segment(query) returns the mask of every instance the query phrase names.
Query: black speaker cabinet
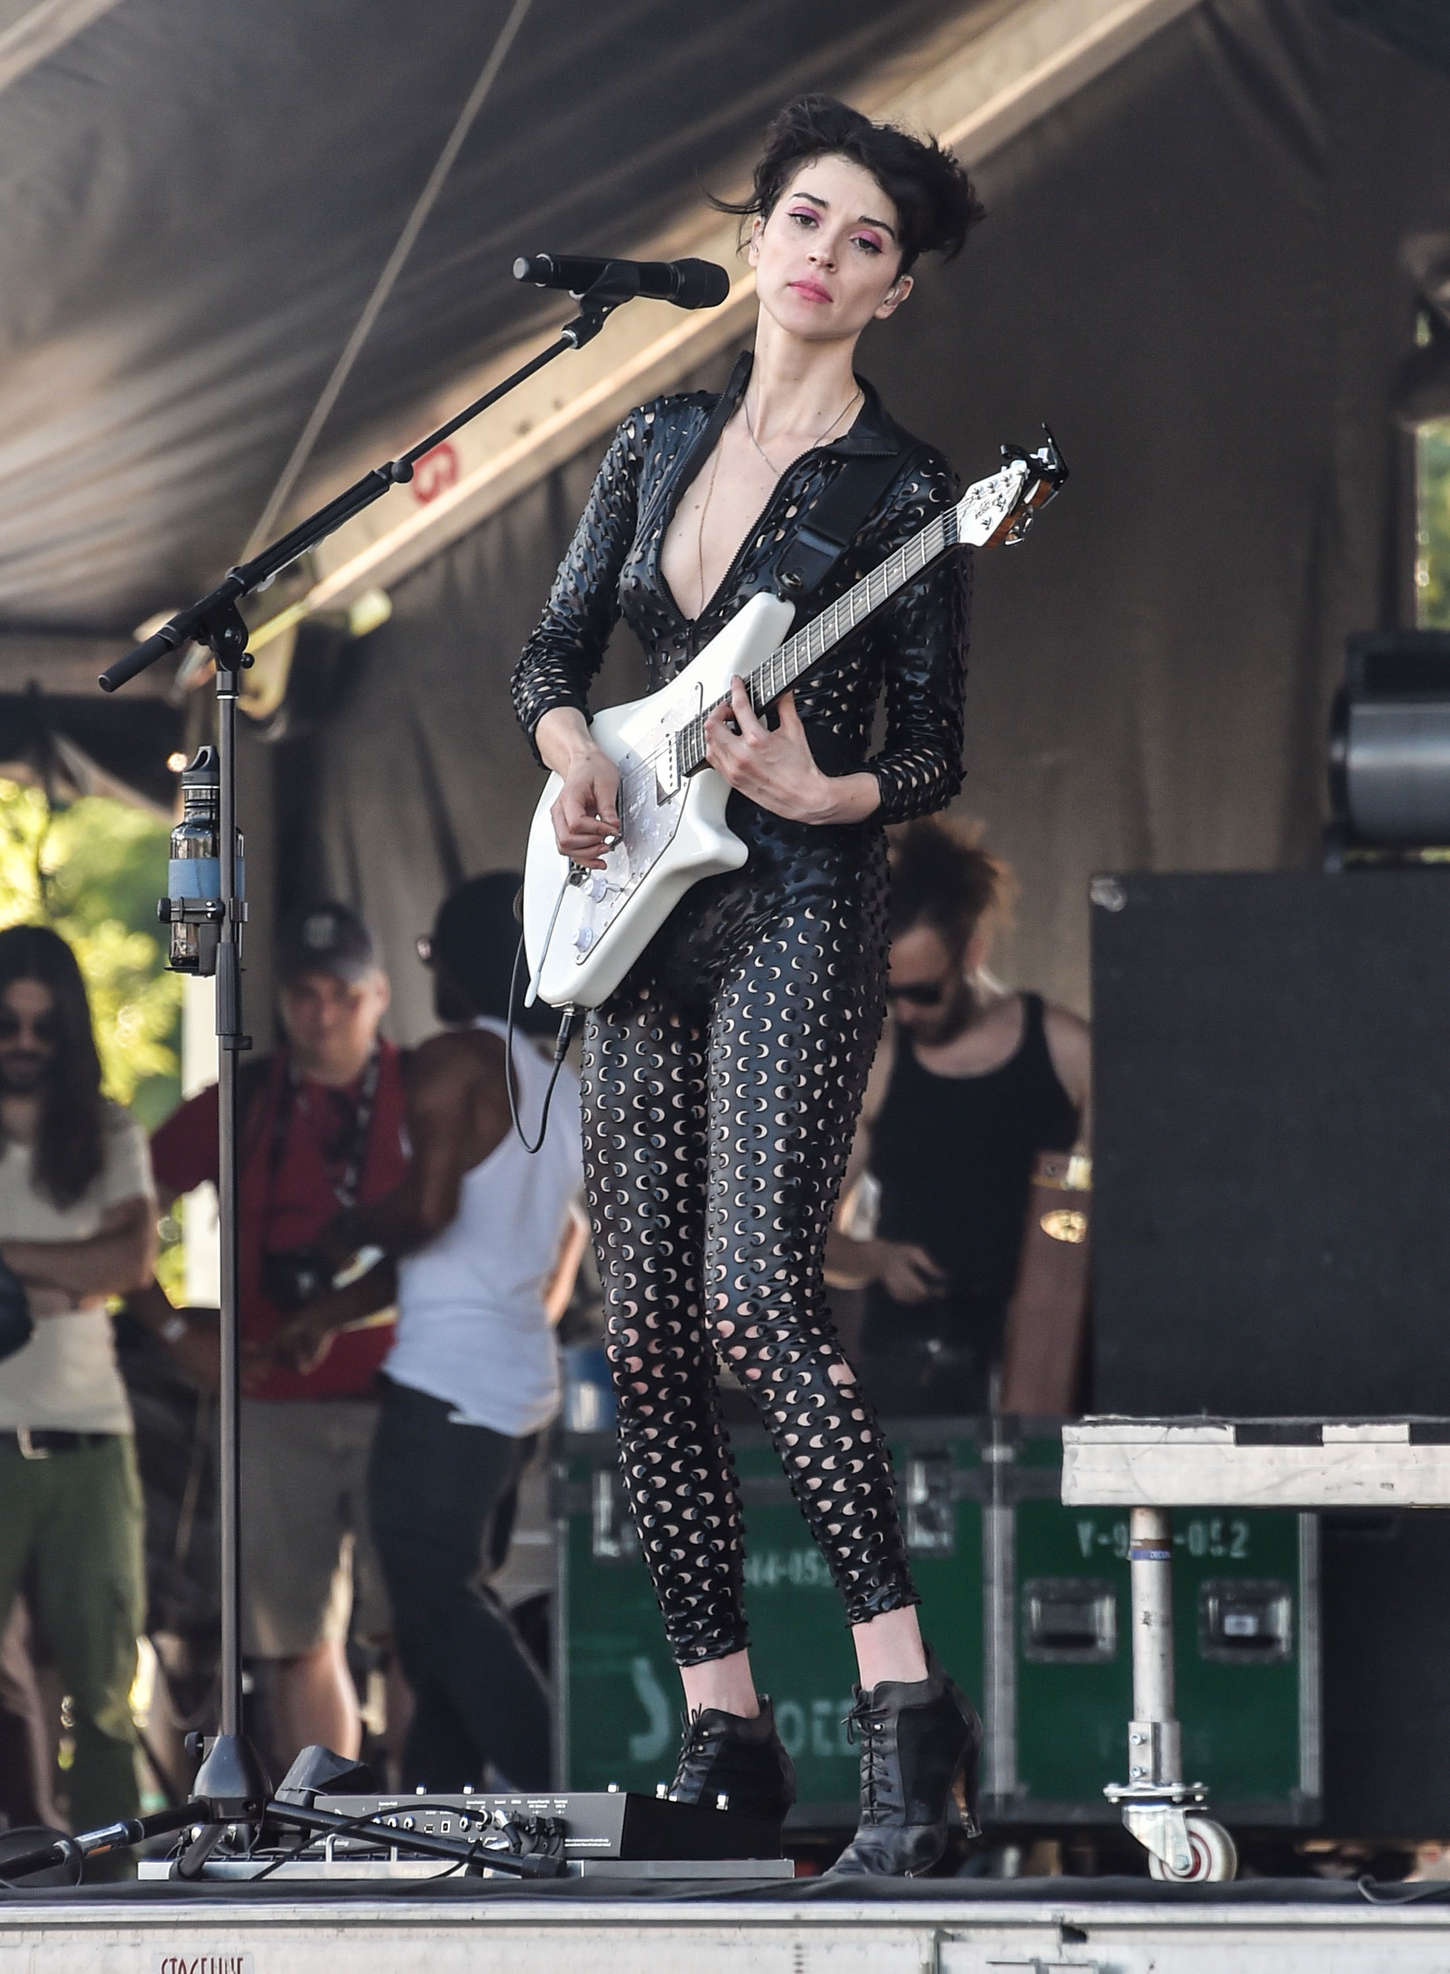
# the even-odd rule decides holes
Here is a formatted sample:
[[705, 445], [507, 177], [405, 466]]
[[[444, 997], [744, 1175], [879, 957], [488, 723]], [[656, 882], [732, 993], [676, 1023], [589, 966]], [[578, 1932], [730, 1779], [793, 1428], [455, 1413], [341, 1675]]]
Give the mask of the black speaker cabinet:
[[1406, 871], [1099, 877], [1092, 886], [1095, 1125], [1093, 1410], [1122, 1413], [1337, 1416], [1450, 1411], [1450, 868]]

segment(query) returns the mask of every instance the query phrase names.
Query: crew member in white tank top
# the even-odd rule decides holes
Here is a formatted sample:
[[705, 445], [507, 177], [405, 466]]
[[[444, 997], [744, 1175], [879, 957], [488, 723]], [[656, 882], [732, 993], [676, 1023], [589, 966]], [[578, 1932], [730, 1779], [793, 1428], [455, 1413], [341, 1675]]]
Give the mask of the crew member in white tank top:
[[[549, 1129], [538, 1155], [530, 1156], [512, 1130], [462, 1179], [455, 1218], [425, 1246], [399, 1259], [396, 1341], [383, 1369], [388, 1379], [450, 1403], [452, 1420], [520, 1438], [549, 1425], [560, 1407], [558, 1352], [545, 1311], [545, 1292], [557, 1274], [561, 1241], [581, 1176], [577, 1080], [565, 1064], [554, 1096]], [[527, 1041], [515, 1040], [513, 1055], [520, 1113], [526, 1120], [538, 1117], [552, 1068]], [[505, 1023], [479, 1015], [474, 1028], [505, 1038]]]

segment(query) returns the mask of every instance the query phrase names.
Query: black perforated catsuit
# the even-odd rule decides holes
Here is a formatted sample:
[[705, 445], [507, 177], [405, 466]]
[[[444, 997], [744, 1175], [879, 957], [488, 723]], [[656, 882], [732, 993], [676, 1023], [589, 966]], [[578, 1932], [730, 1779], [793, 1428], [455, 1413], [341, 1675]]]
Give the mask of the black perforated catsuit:
[[[784, 820], [733, 794], [727, 820], [750, 846], [748, 863], [690, 890], [615, 995], [587, 1020], [583, 1060], [586, 1173], [607, 1314], [625, 1484], [676, 1662], [684, 1666], [727, 1655], [745, 1645], [740, 1497], [715, 1390], [716, 1351], [751, 1392], [854, 1623], [915, 1602], [884, 1441], [864, 1394], [850, 1381], [823, 1294], [823, 1250], [883, 1014], [885, 865], [881, 824], [940, 808], [959, 787], [969, 572], [960, 550], [848, 638], [796, 687], [797, 705], [817, 762], [829, 774], [867, 767], [878, 776], [883, 804], [867, 824], [819, 827]], [[716, 399], [702, 394], [661, 399], [632, 413], [617, 430], [538, 627], [515, 669], [515, 701], [526, 732], [553, 706], [587, 708], [586, 693], [621, 612], [645, 649], [652, 690], [675, 674], [771, 577], [788, 530], [852, 453], [901, 453], [903, 467], [873, 517], [809, 603], [808, 616], [866, 573], [956, 494], [946, 463], [893, 425], [871, 389], [850, 433], [793, 464], [699, 620], [683, 619], [659, 573], [660, 544], [681, 492], [708, 453]], [[885, 693], [885, 745], [870, 755], [872, 716]], [[749, 359], [741, 359], [720, 413], [745, 389]]]

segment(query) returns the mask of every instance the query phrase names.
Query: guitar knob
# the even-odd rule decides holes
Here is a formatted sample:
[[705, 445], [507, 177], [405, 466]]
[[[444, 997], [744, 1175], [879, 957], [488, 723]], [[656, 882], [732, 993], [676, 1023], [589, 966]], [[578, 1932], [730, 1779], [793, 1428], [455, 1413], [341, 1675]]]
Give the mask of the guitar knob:
[[593, 880], [590, 887], [590, 896], [593, 902], [600, 903], [606, 898], [608, 887], [607, 880], [602, 876], [596, 876]]
[[593, 929], [586, 925], [581, 925], [576, 932], [575, 942], [577, 950], [584, 953], [592, 946], [594, 939]]

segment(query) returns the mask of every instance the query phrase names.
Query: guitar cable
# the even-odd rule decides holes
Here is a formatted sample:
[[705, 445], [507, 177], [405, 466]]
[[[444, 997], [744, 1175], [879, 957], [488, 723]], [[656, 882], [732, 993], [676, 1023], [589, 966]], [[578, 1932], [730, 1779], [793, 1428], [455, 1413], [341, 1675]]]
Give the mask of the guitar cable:
[[572, 1003], [563, 1009], [552, 1053], [552, 1072], [543, 1100], [537, 1136], [532, 1143], [525, 1133], [519, 1114], [513, 1047], [520, 977], [524, 953], [524, 938], [521, 930], [515, 953], [510, 983], [506, 1029], [506, 1085], [512, 1123], [519, 1141], [527, 1153], [534, 1155], [541, 1149], [546, 1133], [551, 1103], [561, 1069], [577, 1020], [579, 1010]]

